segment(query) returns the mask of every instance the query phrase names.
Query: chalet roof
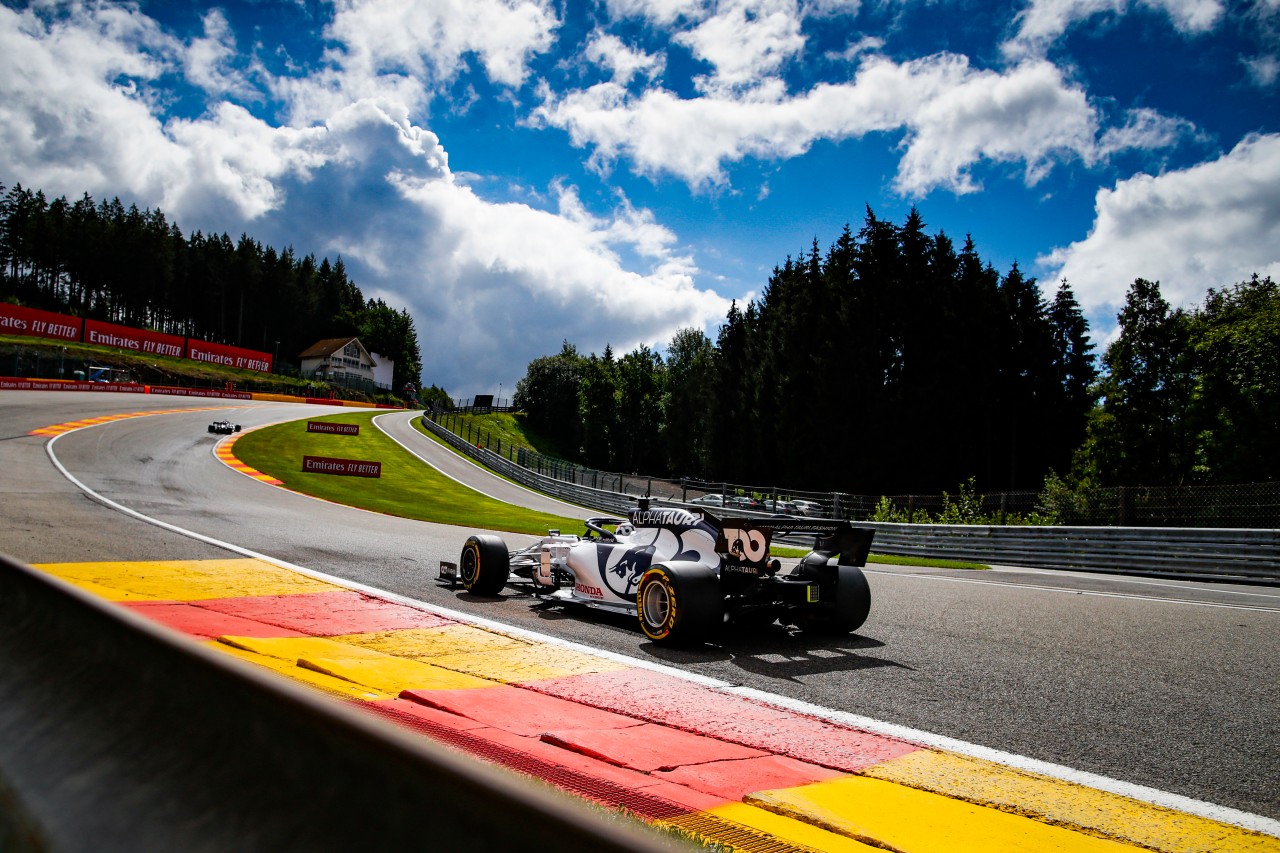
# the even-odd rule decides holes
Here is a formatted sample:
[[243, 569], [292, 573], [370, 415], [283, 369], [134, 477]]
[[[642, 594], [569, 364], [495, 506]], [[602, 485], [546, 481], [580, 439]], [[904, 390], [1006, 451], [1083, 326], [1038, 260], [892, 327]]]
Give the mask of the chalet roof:
[[[314, 358], [324, 358], [340, 350], [353, 341], [368, 355], [368, 351], [355, 336], [342, 337], [320, 340], [301, 353], [299, 357], [303, 359]], [[374, 361], [371, 356], [369, 360]]]

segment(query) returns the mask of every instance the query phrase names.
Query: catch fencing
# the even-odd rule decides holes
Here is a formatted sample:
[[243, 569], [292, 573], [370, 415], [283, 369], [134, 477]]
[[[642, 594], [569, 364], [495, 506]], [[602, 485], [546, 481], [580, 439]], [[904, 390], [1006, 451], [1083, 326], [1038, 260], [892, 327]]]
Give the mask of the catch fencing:
[[[1275, 523], [1260, 529], [1235, 528], [1074, 525], [893, 523], [869, 520], [884, 499], [833, 493], [801, 492], [689, 480], [674, 481], [597, 471], [507, 445], [486, 446], [486, 435], [459, 436], [425, 416], [424, 426], [460, 452], [523, 485], [569, 502], [622, 516], [643, 496], [708, 510], [716, 514], [768, 518], [785, 503], [794, 507], [797, 500], [808, 500], [817, 506], [807, 512], [825, 517], [841, 517], [876, 530], [873, 550], [880, 554], [962, 560], [982, 563], [1273, 583], [1280, 582], [1280, 531]], [[1036, 506], [1037, 493], [1006, 493], [996, 506], [1011, 515]], [[1159, 507], [1158, 501], [1135, 490], [1129, 509]], [[897, 498], [917, 512], [931, 506], [917, 495]], [[972, 511], [975, 497], [989, 500], [990, 496], [957, 496]], [[935, 507], [943, 511], [950, 497], [937, 496]]]
[[1162, 527], [1280, 529], [1280, 482], [1237, 485], [1138, 486], [1077, 490], [1013, 491], [974, 494], [961, 485], [955, 494], [868, 495], [844, 492], [794, 489], [782, 484], [754, 484], [652, 476], [599, 470], [506, 443], [466, 415], [512, 411], [505, 407], [462, 408], [429, 415], [435, 422], [464, 440], [543, 477], [589, 489], [634, 496], [649, 495], [662, 500], [680, 502], [720, 498], [721, 504], [739, 509], [790, 512], [794, 501], [810, 503], [801, 513], [858, 521], [981, 523], [1004, 525], [1041, 524], [1072, 526]]

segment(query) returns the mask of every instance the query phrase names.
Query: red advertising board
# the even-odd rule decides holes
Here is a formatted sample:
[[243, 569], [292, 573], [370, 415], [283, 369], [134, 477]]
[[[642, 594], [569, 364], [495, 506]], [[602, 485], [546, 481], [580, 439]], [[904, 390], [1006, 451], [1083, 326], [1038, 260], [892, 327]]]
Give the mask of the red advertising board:
[[162, 395], [245, 400], [249, 400], [253, 398], [251, 392], [235, 391], [227, 391], [216, 389], [200, 389], [162, 386], [151, 386], [149, 393]]
[[271, 354], [190, 338], [188, 342], [187, 357], [193, 360], [209, 363], [270, 373], [272, 369], [273, 358]]
[[47, 338], [65, 341], [76, 342], [80, 340], [81, 325], [83, 321], [79, 318], [0, 302], [0, 334], [8, 334]]
[[376, 461], [366, 461], [330, 458], [326, 457], [304, 456], [302, 464], [302, 472], [379, 478], [381, 471], [381, 463]]
[[84, 320], [84, 343], [134, 351], [141, 353], [177, 357], [182, 357], [185, 353], [185, 339], [179, 336], [169, 335], [147, 330], [140, 330], [94, 320]]
[[335, 423], [314, 421], [308, 421], [307, 426], [307, 431], [314, 433], [324, 433], [342, 435], [358, 435], [360, 428], [358, 424]]
[[122, 383], [108, 383], [35, 379], [8, 377], [0, 377], [0, 390], [53, 391], [81, 391], [104, 392], [147, 393], [148, 387], [140, 384]]

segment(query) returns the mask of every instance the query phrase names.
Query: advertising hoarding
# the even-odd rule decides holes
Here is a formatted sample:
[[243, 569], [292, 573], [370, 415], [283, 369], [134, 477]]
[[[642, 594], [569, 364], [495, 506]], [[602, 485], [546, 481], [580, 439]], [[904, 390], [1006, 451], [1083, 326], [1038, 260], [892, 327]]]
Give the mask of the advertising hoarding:
[[267, 353], [190, 338], [187, 342], [187, 357], [196, 361], [269, 373], [272, 369], [273, 356]]
[[80, 339], [82, 322], [80, 318], [0, 302], [0, 334], [7, 334], [47, 338], [77, 343]]
[[308, 421], [307, 426], [307, 431], [314, 433], [322, 433], [342, 435], [359, 435], [360, 426], [357, 424], [335, 423], [316, 421]]
[[148, 330], [141, 330], [95, 320], [84, 320], [84, 342], [90, 344], [128, 350], [140, 353], [177, 357], [183, 357], [185, 353], [185, 341], [183, 337], [165, 334]]
[[303, 456], [302, 472], [350, 476], [357, 476], [379, 478], [381, 471], [381, 463], [376, 461], [353, 460], [311, 456]]

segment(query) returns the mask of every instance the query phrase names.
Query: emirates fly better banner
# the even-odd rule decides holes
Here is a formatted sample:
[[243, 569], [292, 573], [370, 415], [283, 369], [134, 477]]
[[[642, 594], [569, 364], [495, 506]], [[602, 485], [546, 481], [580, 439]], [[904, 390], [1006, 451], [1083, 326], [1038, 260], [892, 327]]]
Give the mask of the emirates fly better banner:
[[377, 461], [356, 460], [303, 455], [302, 472], [376, 478], [380, 478], [381, 468], [381, 463]]
[[187, 358], [208, 363], [271, 373], [273, 357], [269, 354], [220, 344], [206, 342], [192, 338], [188, 342]]
[[79, 318], [4, 303], [0, 303], [0, 334], [8, 334], [46, 338], [74, 342], [79, 342], [82, 322]]
[[267, 353], [93, 320], [89, 320], [0, 302], [0, 333], [86, 343], [143, 353], [191, 359], [202, 362], [270, 373], [273, 367], [273, 356]]
[[130, 350], [141, 353], [177, 357], [184, 357], [186, 340], [182, 337], [164, 334], [147, 330], [140, 330], [94, 320], [84, 320], [84, 343]]

